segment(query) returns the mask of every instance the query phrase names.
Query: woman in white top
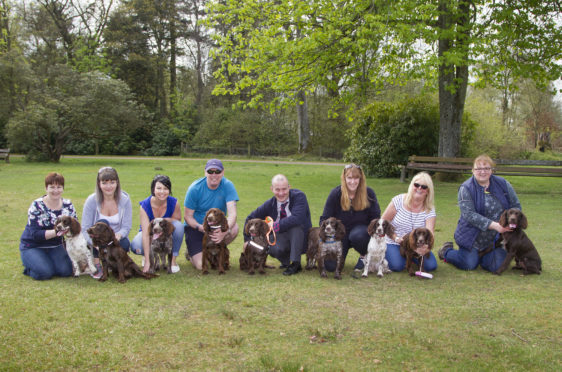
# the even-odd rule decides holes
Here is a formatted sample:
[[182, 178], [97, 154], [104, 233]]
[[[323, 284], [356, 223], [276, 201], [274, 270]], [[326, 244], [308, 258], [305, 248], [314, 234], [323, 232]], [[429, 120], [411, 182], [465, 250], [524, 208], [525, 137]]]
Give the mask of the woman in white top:
[[[405, 266], [405, 259], [400, 253], [400, 245], [404, 236], [419, 227], [424, 227], [434, 233], [436, 215], [434, 205], [434, 190], [431, 176], [425, 172], [420, 172], [413, 177], [408, 189], [408, 193], [395, 196], [389, 204], [382, 215], [382, 218], [391, 222], [395, 230], [395, 235], [392, 237], [386, 237], [387, 246], [386, 257], [389, 267], [393, 271], [402, 271]], [[424, 271], [434, 271], [437, 267], [437, 262], [433, 253], [430, 252], [430, 259], [424, 259]], [[422, 255], [426, 254], [430, 248], [424, 246], [417, 252]]]

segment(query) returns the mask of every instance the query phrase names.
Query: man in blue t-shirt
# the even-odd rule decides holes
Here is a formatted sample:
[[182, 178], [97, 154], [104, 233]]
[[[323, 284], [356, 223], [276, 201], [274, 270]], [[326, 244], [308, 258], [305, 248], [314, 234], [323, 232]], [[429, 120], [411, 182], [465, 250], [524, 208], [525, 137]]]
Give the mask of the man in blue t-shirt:
[[186, 256], [197, 270], [202, 270], [202, 241], [204, 234], [203, 226], [204, 218], [208, 210], [212, 208], [219, 208], [226, 214], [229, 228], [225, 233], [219, 229], [213, 232], [210, 237], [216, 243], [224, 241], [228, 246], [237, 236], [239, 228], [236, 222], [237, 213], [236, 204], [239, 198], [233, 183], [224, 177], [224, 168], [222, 162], [217, 159], [211, 159], [206, 163], [205, 170], [205, 177], [199, 179], [193, 182], [189, 187], [187, 191], [184, 203], [185, 233], [185, 238], [187, 247]]

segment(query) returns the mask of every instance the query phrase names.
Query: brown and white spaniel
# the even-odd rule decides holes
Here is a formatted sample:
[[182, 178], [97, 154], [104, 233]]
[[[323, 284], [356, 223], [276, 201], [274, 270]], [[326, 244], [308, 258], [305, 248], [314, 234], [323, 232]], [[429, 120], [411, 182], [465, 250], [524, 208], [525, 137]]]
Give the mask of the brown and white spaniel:
[[267, 234], [269, 230], [269, 226], [266, 221], [256, 218], [257, 219], [252, 219], [247, 222], [244, 231], [245, 235], [251, 236], [249, 241], [241, 254], [240, 261], [240, 270], [247, 270], [249, 275], [254, 275], [256, 268], [260, 274], [265, 274], [265, 267], [269, 249]]
[[[342, 240], [345, 235], [345, 227], [341, 221], [333, 217], [330, 217], [322, 222], [318, 230], [309, 230], [309, 245], [310, 255], [307, 251], [307, 258], [314, 252], [316, 252], [316, 261], [321, 277], [327, 277], [327, 271], [325, 267], [325, 260], [327, 259], [336, 261], [336, 266], [334, 276], [334, 278], [340, 280], [344, 264]], [[316, 233], [317, 232], [318, 236], [315, 240], [312, 235]], [[307, 268], [309, 267], [309, 263], [307, 263]], [[310, 238], [314, 239], [311, 242]]]
[[394, 233], [393, 225], [388, 221], [381, 218], [379, 219], [375, 219], [371, 221], [367, 229], [368, 233], [371, 237], [368, 246], [368, 252], [365, 258], [365, 264], [362, 277], [367, 277], [369, 272], [376, 272], [378, 277], [383, 277], [384, 274], [392, 271], [388, 268], [388, 263], [385, 257], [387, 246], [385, 240], [385, 236], [393, 237]]
[[[150, 247], [150, 270], [152, 273], [161, 269], [167, 270], [168, 275], [172, 273], [171, 267], [172, 257], [172, 248], [173, 244], [172, 235], [175, 229], [175, 228], [170, 219], [164, 218], [154, 218], [149, 225]], [[166, 264], [166, 256], [168, 260]]]
[[72, 262], [74, 274], [76, 277], [82, 274], [95, 274], [97, 270], [93, 262], [93, 258], [91, 250], [81, 232], [81, 226], [77, 219], [70, 216], [61, 216], [56, 219], [55, 228], [58, 236], [64, 236], [66, 250]]

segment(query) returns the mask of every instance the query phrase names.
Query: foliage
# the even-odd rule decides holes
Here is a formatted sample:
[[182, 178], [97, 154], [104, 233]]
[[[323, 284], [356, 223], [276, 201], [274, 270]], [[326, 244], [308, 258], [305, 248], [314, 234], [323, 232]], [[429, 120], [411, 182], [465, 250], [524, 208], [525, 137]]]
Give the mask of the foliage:
[[36, 79], [36, 85], [30, 89], [30, 103], [14, 115], [8, 124], [7, 136], [11, 144], [25, 152], [35, 151], [44, 154], [48, 160], [58, 162], [71, 133], [95, 140], [110, 138], [119, 142], [111, 146], [121, 153], [128, 153], [131, 149], [130, 141], [122, 136], [126, 136], [128, 130], [136, 128], [146, 116], [145, 110], [134, 102], [127, 86], [121, 82], [97, 73], [80, 74], [66, 66], [59, 65], [48, 70], [47, 80]]
[[396, 176], [399, 172], [398, 165], [406, 163], [409, 155], [420, 155], [433, 156], [437, 154], [439, 119], [438, 105], [427, 103], [425, 96], [420, 98], [406, 100], [400, 103], [386, 102], [375, 102], [364, 109], [349, 132], [351, 143], [345, 154], [346, 160], [360, 164], [365, 170], [367, 174], [381, 177]]
[[[231, 268], [224, 277], [212, 272], [204, 277], [184, 259], [185, 243], [177, 260], [182, 272], [171, 275], [163, 274], [152, 280], [132, 279], [122, 286], [112, 275], [104, 284], [86, 276], [37, 282], [23, 275], [18, 245], [30, 202], [44, 193], [44, 176], [54, 169], [65, 176], [64, 197], [72, 200], [80, 217], [85, 199], [93, 191], [98, 168], [109, 165], [117, 168], [123, 187], [133, 201], [133, 226], [139, 227], [138, 202], [148, 196], [150, 181], [157, 172], [171, 176], [174, 196], [181, 200], [192, 181], [202, 176], [206, 159], [90, 159], [64, 159], [58, 164], [31, 164], [13, 156], [10, 164], [0, 164], [0, 212], [3, 224], [0, 240], [0, 282], [5, 283], [0, 294], [1, 315], [0, 330], [0, 370], [60, 370], [110, 370], [293, 371], [452, 370], [537, 371], [560, 370], [562, 357], [560, 346], [560, 283], [562, 279], [562, 258], [560, 254], [560, 230], [555, 218], [562, 208], [561, 180], [547, 177], [510, 177], [529, 220], [527, 232], [543, 259], [543, 274], [523, 277], [511, 269], [498, 277], [479, 269], [467, 272], [440, 262], [432, 280], [413, 279], [404, 272], [358, 280], [350, 277], [359, 254], [350, 249], [341, 281], [321, 278], [316, 271], [306, 271], [286, 278], [280, 269], [267, 269], [267, 274], [251, 277], [237, 268], [243, 241], [241, 234], [229, 245]], [[223, 158], [228, 178], [234, 182], [240, 197], [237, 218], [239, 226], [253, 209], [272, 196], [269, 186], [273, 174], [286, 173], [292, 186], [306, 193], [315, 226], [331, 189], [339, 183], [342, 164], [281, 162], [271, 158], [267, 163], [236, 161]], [[459, 214], [456, 198], [459, 183], [434, 182], [437, 215], [434, 250], [451, 239]], [[396, 179], [367, 178], [367, 184], [374, 189], [383, 209], [393, 196], [408, 189]], [[267, 264], [278, 266], [280, 262], [270, 257]], [[128, 253], [138, 265], [142, 257]]]

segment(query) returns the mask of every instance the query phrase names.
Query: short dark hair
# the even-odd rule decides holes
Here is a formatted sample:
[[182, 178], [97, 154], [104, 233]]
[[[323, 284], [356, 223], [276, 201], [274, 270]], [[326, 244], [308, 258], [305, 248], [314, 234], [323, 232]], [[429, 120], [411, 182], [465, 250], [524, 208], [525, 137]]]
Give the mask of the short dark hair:
[[45, 177], [45, 187], [47, 187], [50, 185], [56, 184], [61, 185], [64, 189], [64, 178], [61, 173], [51, 172]]
[[169, 177], [165, 175], [155, 175], [151, 183], [151, 195], [154, 196], [154, 192], [157, 181], [158, 182], [162, 183], [165, 187], [167, 187], [170, 193], [171, 196], [172, 192], [172, 186], [171, 181]]

